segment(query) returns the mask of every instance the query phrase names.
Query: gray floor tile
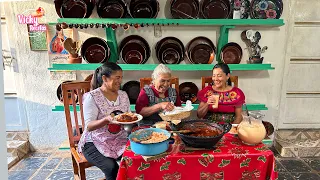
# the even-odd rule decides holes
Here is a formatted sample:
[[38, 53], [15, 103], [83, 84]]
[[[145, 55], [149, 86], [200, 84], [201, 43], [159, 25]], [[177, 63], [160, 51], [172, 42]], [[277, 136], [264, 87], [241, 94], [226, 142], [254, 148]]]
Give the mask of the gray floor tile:
[[296, 159], [278, 159], [285, 169], [290, 172], [311, 172], [311, 169], [306, 165], [305, 164], [302, 160]]
[[276, 171], [279, 172], [287, 172], [287, 171], [277, 159], [276, 161]]
[[62, 158], [53, 158], [49, 160], [41, 169], [55, 169], [60, 162], [61, 162]]
[[49, 176], [52, 171], [53, 170], [44, 170], [42, 169], [37, 172], [35, 174], [31, 180], [44, 180]]
[[303, 159], [313, 170], [318, 171], [320, 172], [320, 158], [305, 158]]
[[26, 170], [22, 171], [9, 171], [8, 174], [8, 180], [26, 180], [30, 178], [34, 173], [37, 170]]
[[74, 179], [74, 175], [72, 170], [57, 170], [53, 172], [48, 179], [49, 180], [72, 180]]
[[57, 169], [62, 170], [68, 170], [66, 169], [70, 170], [73, 170], [72, 161], [72, 159], [70, 158], [64, 158], [60, 164]]
[[278, 180], [294, 180], [294, 178], [288, 173], [279, 173], [278, 176]]
[[32, 157], [48, 157], [53, 153], [46, 153], [38, 152], [34, 152], [29, 155]]
[[86, 176], [87, 180], [95, 180], [105, 178], [105, 177], [102, 171], [100, 170], [86, 170]]
[[291, 173], [293, 177], [297, 180], [320, 180], [320, 176], [318, 174], [314, 173]]
[[12, 171], [20, 170], [18, 171], [27, 170], [35, 170], [40, 168], [43, 163], [48, 159], [46, 158], [26, 158], [21, 161], [15, 166], [10, 170], [14, 170]]

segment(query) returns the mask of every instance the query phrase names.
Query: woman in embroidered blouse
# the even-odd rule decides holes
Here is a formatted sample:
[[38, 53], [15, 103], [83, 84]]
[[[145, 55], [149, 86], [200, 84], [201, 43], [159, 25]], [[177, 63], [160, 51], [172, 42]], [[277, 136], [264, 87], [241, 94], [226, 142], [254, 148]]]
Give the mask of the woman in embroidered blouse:
[[[171, 71], [168, 67], [163, 64], [159, 64], [154, 70], [152, 74], [152, 85], [146, 86], [141, 90], [137, 100], [135, 108], [137, 113], [143, 115], [144, 119], [138, 123], [141, 125], [152, 125], [157, 122], [162, 120], [160, 116], [158, 115], [160, 111], [166, 110], [167, 111], [172, 111], [174, 108], [174, 106], [181, 106], [181, 102], [176, 90], [170, 87]], [[172, 103], [170, 102], [174, 102], [174, 105]]]
[[121, 67], [114, 63], [108, 62], [96, 69], [93, 79], [93, 90], [85, 94], [83, 100], [83, 108], [85, 123], [85, 129], [78, 145], [79, 147], [79, 152], [82, 153], [87, 160], [102, 170], [108, 180], [112, 180], [116, 179], [117, 174], [119, 167], [116, 161], [123, 154], [127, 140], [127, 134], [124, 130], [123, 127], [117, 124], [113, 124], [113, 119], [110, 114], [114, 111], [119, 110], [123, 112], [127, 112], [130, 111], [130, 103], [127, 94], [123, 91], [119, 90], [122, 82], [122, 71]]
[[[228, 122], [237, 124], [242, 121], [242, 106], [245, 102], [245, 96], [241, 89], [231, 86], [230, 75], [230, 70], [227, 64], [216, 64], [213, 69], [213, 74], [212, 76], [213, 84], [210, 85], [199, 91], [197, 96], [200, 101], [199, 107], [197, 111], [198, 118], [208, 119], [215, 122]], [[214, 96], [211, 96], [215, 94], [219, 94], [219, 102], [216, 102]], [[213, 108], [212, 105], [218, 103], [218, 108]]]

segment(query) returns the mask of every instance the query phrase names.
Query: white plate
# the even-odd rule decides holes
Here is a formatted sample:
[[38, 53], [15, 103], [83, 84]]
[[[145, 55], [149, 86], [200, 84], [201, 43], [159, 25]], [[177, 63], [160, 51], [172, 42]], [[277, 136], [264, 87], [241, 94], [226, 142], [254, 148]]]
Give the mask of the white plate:
[[118, 116], [121, 116], [119, 115], [115, 116], [114, 119], [114, 123], [119, 124], [133, 124], [138, 122], [142, 120], [143, 118], [143, 116], [139, 114], [135, 113], [133, 114], [137, 116], [138, 120], [130, 122], [120, 122], [116, 120]]

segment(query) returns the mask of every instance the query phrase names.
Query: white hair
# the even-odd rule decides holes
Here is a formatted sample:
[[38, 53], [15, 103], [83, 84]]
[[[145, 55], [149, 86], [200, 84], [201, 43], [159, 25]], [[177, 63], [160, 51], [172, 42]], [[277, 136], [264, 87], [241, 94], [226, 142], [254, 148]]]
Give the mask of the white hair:
[[159, 77], [160, 74], [170, 74], [170, 76], [172, 72], [170, 68], [163, 64], [159, 64], [154, 70], [152, 74], [152, 79], [154, 80], [158, 77]]

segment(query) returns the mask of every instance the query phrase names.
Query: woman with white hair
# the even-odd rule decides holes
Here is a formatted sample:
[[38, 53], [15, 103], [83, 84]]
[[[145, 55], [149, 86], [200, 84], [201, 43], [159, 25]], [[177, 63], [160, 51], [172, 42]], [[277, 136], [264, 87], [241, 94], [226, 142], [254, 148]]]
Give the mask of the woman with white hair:
[[[152, 78], [153, 80], [151, 86], [146, 86], [141, 90], [137, 100], [135, 108], [137, 113], [141, 114], [144, 118], [140, 123], [140, 125], [152, 125], [157, 122], [162, 120], [158, 113], [164, 110], [171, 111], [174, 109], [174, 106], [181, 106], [181, 102], [176, 90], [170, 87], [171, 71], [168, 67], [163, 64], [159, 64], [154, 70], [152, 74]], [[174, 104], [170, 103], [173, 102]]]

